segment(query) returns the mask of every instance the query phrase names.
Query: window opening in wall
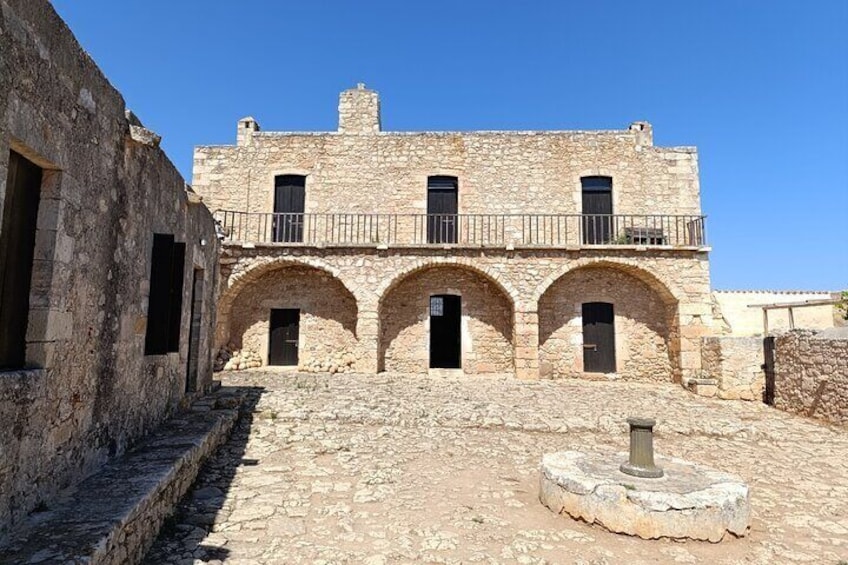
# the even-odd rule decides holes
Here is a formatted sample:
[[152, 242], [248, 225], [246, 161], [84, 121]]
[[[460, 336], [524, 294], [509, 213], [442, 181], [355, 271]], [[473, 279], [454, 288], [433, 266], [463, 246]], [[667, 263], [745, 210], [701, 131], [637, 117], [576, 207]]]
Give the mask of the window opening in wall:
[[150, 288], [145, 346], [145, 355], [157, 355], [179, 351], [181, 324], [183, 286], [185, 253], [185, 243], [175, 242], [173, 234], [154, 234], [151, 264]]
[[601, 302], [582, 303], [583, 343], [583, 358], [584, 372], [611, 373], [616, 372], [615, 341], [614, 318], [613, 304]]
[[10, 152], [2, 221], [0, 225], [0, 369], [17, 369], [25, 366], [26, 338], [37, 219], [43, 170], [15, 152]]
[[270, 315], [270, 325], [268, 365], [293, 366], [298, 365], [300, 309], [272, 309]]
[[461, 368], [461, 297], [454, 295], [436, 295], [430, 297], [430, 368]]
[[603, 176], [581, 177], [582, 199], [582, 240], [584, 244], [605, 244], [611, 242], [612, 224], [612, 178]]
[[200, 336], [202, 324], [202, 309], [203, 303], [204, 273], [203, 269], [194, 268], [193, 274], [191, 305], [189, 335], [189, 350], [187, 367], [186, 386], [185, 392], [197, 391], [197, 381], [199, 364], [200, 344]]
[[427, 243], [457, 243], [458, 213], [458, 178], [450, 176], [432, 176], [428, 178], [427, 193]]
[[277, 175], [275, 179], [274, 208], [274, 215], [272, 224], [273, 242], [303, 242], [305, 194], [305, 183], [306, 177], [302, 175]]

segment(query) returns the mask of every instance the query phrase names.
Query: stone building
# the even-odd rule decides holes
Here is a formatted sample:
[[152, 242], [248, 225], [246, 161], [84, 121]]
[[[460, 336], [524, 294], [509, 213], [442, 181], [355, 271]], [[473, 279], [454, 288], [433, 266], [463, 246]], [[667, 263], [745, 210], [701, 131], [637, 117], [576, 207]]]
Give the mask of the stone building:
[[187, 398], [211, 385], [211, 344], [214, 328], [214, 298], [219, 246], [212, 217], [158, 146], [158, 138], [127, 111], [123, 99], [84, 51], [47, 0], [0, 0], [0, 423], [0, 534], [34, 509], [46, 506], [58, 490], [83, 478], [154, 427]]
[[701, 364], [700, 337], [711, 332], [712, 319], [708, 251], [700, 202], [697, 154], [693, 147], [655, 147], [650, 124], [641, 121], [617, 131], [550, 131], [400, 132], [382, 131], [378, 94], [361, 85], [340, 94], [338, 132], [263, 132], [253, 117], [238, 121], [236, 146], [200, 146], [195, 151], [193, 185], [219, 220], [224, 238], [216, 345], [227, 348], [220, 362], [236, 351], [227, 366], [282, 365], [306, 370], [412, 372], [452, 369], [468, 374], [513, 373], [522, 378], [590, 376], [671, 382], [696, 374]]

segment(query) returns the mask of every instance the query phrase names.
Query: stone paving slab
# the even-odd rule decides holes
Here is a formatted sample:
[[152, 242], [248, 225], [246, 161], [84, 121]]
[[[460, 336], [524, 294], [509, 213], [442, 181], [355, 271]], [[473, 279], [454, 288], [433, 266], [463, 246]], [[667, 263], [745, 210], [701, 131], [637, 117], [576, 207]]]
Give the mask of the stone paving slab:
[[198, 401], [191, 409], [172, 418], [127, 454], [103, 466], [98, 472], [66, 492], [45, 511], [34, 513], [0, 545], [0, 563], [31, 564], [56, 564], [63, 563], [110, 564], [137, 563], [155, 538], [163, 521], [194, 481], [202, 463], [218, 446], [225, 442], [236, 419], [237, 411], [231, 408], [240, 401], [226, 390]]
[[[255, 407], [238, 422], [228, 443], [210, 460], [145, 559], [145, 564], [225, 564], [564, 563], [584, 564], [713, 563], [821, 563], [834, 565], [848, 557], [848, 435], [845, 428], [829, 427], [752, 402], [714, 400], [697, 397], [676, 386], [572, 381], [517, 381], [513, 379], [441, 378], [398, 375], [302, 375], [249, 370], [224, 376], [227, 385], [254, 387]], [[655, 446], [660, 456], [677, 457], [742, 476], [751, 488], [752, 527], [747, 537], [715, 544], [695, 541], [645, 540], [616, 534], [553, 514], [539, 502], [539, 466], [543, 453], [587, 447], [609, 454], [628, 450], [627, 415], [657, 417]]]

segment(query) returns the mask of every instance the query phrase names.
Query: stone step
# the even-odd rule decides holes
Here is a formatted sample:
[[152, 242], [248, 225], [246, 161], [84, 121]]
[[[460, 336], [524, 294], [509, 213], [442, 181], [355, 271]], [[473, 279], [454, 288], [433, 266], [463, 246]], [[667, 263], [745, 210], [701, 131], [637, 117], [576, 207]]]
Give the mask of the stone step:
[[125, 455], [107, 464], [98, 472], [65, 493], [46, 511], [34, 513], [0, 545], [0, 563], [31, 564], [117, 564], [138, 563], [155, 539], [162, 524], [194, 481], [202, 464], [227, 438], [237, 418], [240, 397], [230, 389], [223, 389], [195, 402], [191, 408], [166, 422]]

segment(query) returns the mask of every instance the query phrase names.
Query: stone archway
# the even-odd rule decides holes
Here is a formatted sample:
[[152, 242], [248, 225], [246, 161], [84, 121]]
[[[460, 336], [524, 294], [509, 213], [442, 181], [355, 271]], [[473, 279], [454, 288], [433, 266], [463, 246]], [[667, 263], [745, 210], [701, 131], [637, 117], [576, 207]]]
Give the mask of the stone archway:
[[448, 263], [434, 263], [420, 266], [395, 278], [385, 289], [379, 301], [379, 319], [380, 325], [378, 367], [380, 371], [423, 373], [428, 372], [430, 359], [429, 340], [429, 319], [430, 297], [436, 295], [457, 295], [461, 297], [461, 362], [463, 372], [471, 374], [511, 373], [514, 369], [513, 348], [513, 299], [499, 282], [486, 273], [464, 264]]
[[540, 377], [580, 377], [584, 375], [583, 304], [612, 304], [615, 338], [615, 376], [626, 380], [664, 382], [678, 381], [680, 370], [680, 345], [677, 300], [668, 288], [652, 274], [637, 267], [604, 261], [586, 264], [565, 272], [545, 288], [538, 300]]

